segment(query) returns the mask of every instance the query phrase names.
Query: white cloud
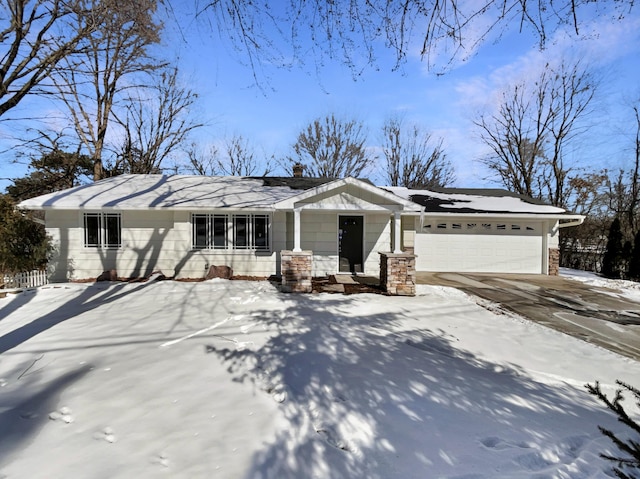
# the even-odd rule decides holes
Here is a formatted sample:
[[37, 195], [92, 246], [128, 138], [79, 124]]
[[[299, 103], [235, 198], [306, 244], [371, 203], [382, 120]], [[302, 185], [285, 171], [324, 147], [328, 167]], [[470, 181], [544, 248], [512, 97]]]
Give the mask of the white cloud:
[[618, 61], [631, 53], [640, 51], [640, 16], [612, 22], [608, 18], [589, 23], [590, 31], [577, 39], [574, 33], [563, 29], [557, 32], [544, 50], [533, 48], [508, 63], [502, 65], [487, 74], [474, 76], [458, 82], [456, 88], [459, 104], [479, 108], [483, 107], [490, 111], [498, 106], [501, 100], [501, 94], [508, 86], [535, 78], [545, 69], [558, 64], [564, 60], [575, 61], [579, 59], [588, 68], [605, 70]]

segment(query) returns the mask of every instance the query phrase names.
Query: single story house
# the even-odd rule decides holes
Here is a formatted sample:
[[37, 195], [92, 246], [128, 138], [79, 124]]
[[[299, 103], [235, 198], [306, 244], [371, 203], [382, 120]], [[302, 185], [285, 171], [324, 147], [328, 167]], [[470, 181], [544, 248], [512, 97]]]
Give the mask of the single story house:
[[584, 217], [500, 190], [453, 190], [424, 191], [395, 187], [377, 187], [367, 181], [352, 178], [328, 179], [297, 177], [215, 177], [180, 175], [123, 175], [21, 201], [19, 209], [44, 211], [44, 223], [56, 249], [49, 265], [52, 281], [94, 278], [104, 271], [114, 269], [123, 277], [141, 277], [159, 270], [177, 278], [202, 278], [211, 265], [227, 265], [238, 275], [259, 276], [282, 275], [283, 252], [310, 256], [310, 275], [317, 276], [342, 273], [376, 275], [380, 273], [380, 253], [415, 256], [415, 269], [419, 271], [461, 271], [553, 274], [557, 268], [558, 228], [580, 224]]

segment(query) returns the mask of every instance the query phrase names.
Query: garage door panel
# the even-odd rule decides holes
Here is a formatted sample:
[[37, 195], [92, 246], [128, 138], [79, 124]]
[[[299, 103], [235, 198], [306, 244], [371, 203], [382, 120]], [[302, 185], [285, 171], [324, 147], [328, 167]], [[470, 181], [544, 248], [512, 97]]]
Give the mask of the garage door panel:
[[418, 271], [456, 272], [456, 271], [481, 272], [541, 273], [542, 268], [542, 235], [515, 235], [511, 234], [503, 236], [494, 234], [490, 235], [446, 234], [416, 234], [415, 239], [416, 267]]

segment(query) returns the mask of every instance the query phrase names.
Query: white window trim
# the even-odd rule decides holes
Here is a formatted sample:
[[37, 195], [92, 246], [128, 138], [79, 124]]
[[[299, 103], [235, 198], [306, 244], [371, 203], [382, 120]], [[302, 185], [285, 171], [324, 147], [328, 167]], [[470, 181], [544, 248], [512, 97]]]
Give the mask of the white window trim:
[[[272, 252], [272, 217], [270, 214], [258, 213], [236, 213], [232, 214], [214, 213], [191, 213], [191, 244], [192, 250], [210, 251], [259, 252]], [[213, 227], [214, 218], [219, 218], [224, 216], [226, 223], [226, 243], [224, 247], [214, 245]], [[267, 243], [266, 247], [255, 247], [255, 221], [257, 217], [266, 219], [267, 223]], [[236, 247], [235, 242], [235, 232], [236, 218], [247, 218], [247, 235], [248, 243], [246, 246]], [[205, 246], [196, 246], [195, 224], [194, 220], [198, 217], [202, 217], [206, 218], [206, 242]]]
[[[120, 249], [122, 246], [122, 218], [121, 213], [89, 212], [85, 212], [82, 214], [83, 236], [83, 244], [85, 248], [98, 249]], [[87, 217], [93, 217], [98, 218], [98, 243], [88, 243]], [[109, 243], [107, 223], [107, 218], [117, 218], [118, 234], [117, 243]]]

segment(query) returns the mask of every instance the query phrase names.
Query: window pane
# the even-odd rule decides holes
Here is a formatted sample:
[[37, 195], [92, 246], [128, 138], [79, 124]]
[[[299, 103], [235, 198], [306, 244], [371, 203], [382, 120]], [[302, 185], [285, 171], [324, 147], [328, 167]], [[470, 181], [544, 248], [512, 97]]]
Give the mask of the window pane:
[[248, 240], [248, 222], [246, 216], [234, 216], [234, 247], [238, 249], [245, 249], [249, 247]]
[[120, 214], [106, 214], [105, 217], [105, 232], [106, 236], [105, 239], [106, 246], [111, 247], [121, 247], [121, 237], [120, 218]]
[[213, 219], [213, 244], [214, 248], [223, 249], [227, 247], [227, 217], [224, 215], [215, 215]]
[[269, 225], [268, 216], [264, 215], [259, 216], [254, 216], [254, 228], [253, 233], [254, 241], [254, 245], [256, 249], [268, 249], [269, 245], [268, 236], [269, 238], [268, 229]]
[[100, 233], [101, 227], [100, 214], [85, 214], [84, 217], [85, 239], [85, 246], [90, 247], [96, 247], [100, 246]]
[[193, 215], [192, 219], [193, 221], [193, 247], [201, 249], [208, 247], [207, 236], [207, 215]]

